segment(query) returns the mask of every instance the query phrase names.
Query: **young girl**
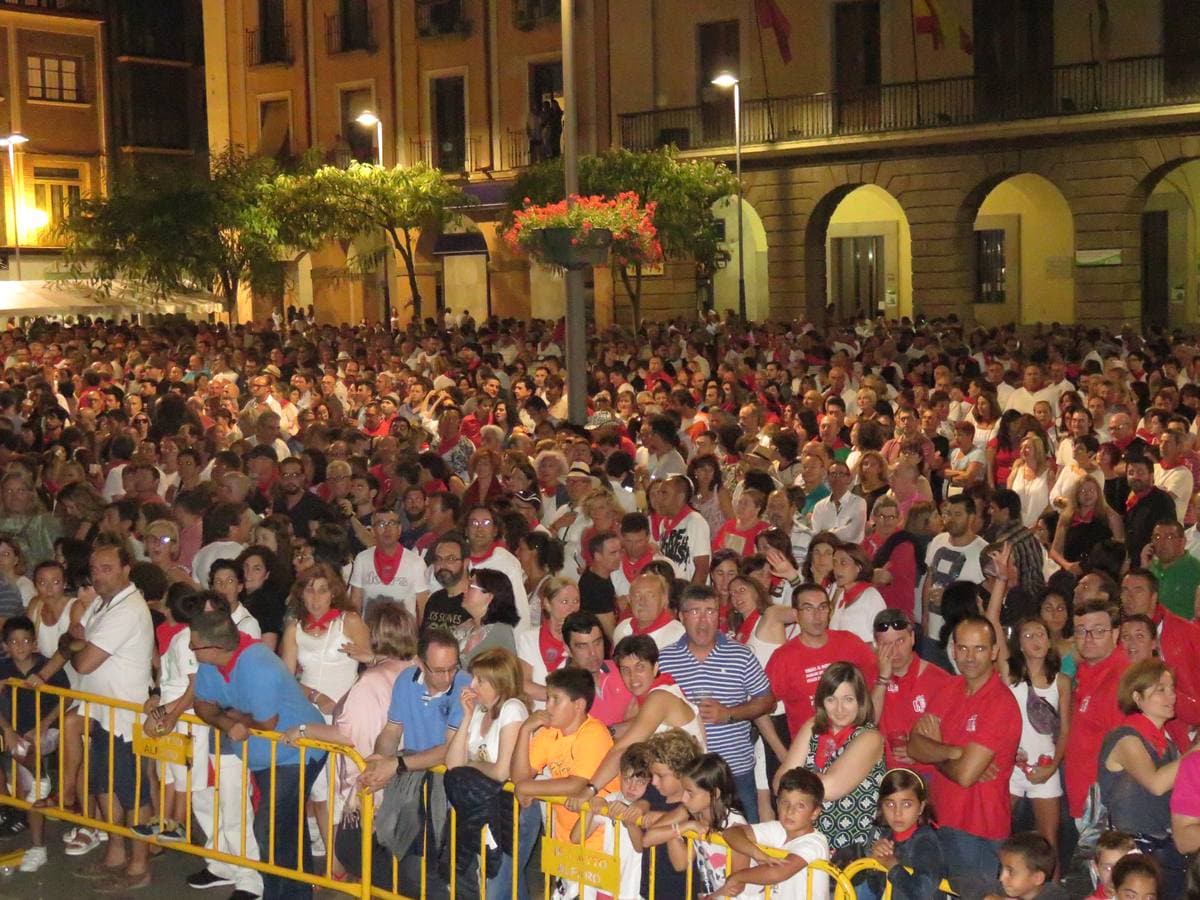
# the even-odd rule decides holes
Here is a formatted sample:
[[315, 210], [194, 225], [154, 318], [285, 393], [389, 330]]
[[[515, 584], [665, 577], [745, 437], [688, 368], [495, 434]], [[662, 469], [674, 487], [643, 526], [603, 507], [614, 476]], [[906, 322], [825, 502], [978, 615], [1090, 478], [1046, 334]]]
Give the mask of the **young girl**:
[[928, 803], [925, 785], [919, 775], [909, 769], [897, 768], [886, 773], [880, 786], [879, 801], [880, 835], [871, 846], [870, 855], [888, 868], [887, 879], [891, 886], [893, 900], [919, 900], [942, 895], [936, 891], [947, 871], [933, 823], [934, 817], [932, 807]]
[[[642, 836], [643, 848], [666, 844], [671, 867], [682, 873], [688, 867], [689, 853], [687, 844], [689, 831], [700, 836], [693, 841], [695, 870], [693, 880], [693, 890], [699, 897], [716, 892], [724, 886], [728, 849], [722, 844], [710, 842], [708, 836], [736, 825], [747, 824], [741, 811], [732, 773], [727, 762], [718, 754], [706, 753], [699, 756], [682, 774], [682, 803], [659, 818]], [[735, 851], [733, 869], [744, 868], [745, 862]]]
[[1162, 894], [1160, 885], [1161, 879], [1158, 867], [1153, 858], [1144, 854], [1131, 853], [1120, 860], [1113, 868], [1113, 881], [1116, 897], [1122, 900], [1157, 900]]

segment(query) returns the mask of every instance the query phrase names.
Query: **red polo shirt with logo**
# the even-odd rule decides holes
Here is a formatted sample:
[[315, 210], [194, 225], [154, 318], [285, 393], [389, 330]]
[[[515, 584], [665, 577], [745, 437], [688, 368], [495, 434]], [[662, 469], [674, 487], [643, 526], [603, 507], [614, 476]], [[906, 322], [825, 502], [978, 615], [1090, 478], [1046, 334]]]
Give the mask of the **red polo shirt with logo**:
[[1096, 781], [1100, 748], [1105, 736], [1122, 722], [1124, 716], [1117, 704], [1117, 691], [1120, 679], [1131, 663], [1122, 648], [1118, 647], [1105, 659], [1093, 665], [1080, 660], [1077, 671], [1073, 707], [1066, 749], [1064, 781], [1070, 815], [1077, 818], [1083, 814], [1089, 788]]
[[934, 767], [896, 758], [896, 749], [905, 747], [910, 733], [917, 720], [931, 709], [933, 699], [951, 682], [952, 676], [940, 667], [920, 659], [914, 655], [905, 675], [895, 677], [892, 683], [887, 687], [879, 727], [885, 739], [885, 757], [888, 768], [911, 767], [928, 780], [932, 775]]
[[1021, 710], [1012, 692], [998, 674], [994, 673], [975, 694], [968, 694], [966, 680], [961, 676], [952, 677], [932, 701], [930, 713], [939, 719], [943, 743], [959, 746], [978, 744], [994, 752], [993, 764], [998, 771], [996, 777], [964, 787], [935, 769], [930, 785], [930, 797], [938, 813], [939, 824], [990, 840], [1003, 840], [1010, 835], [1012, 817], [1009, 784], [1022, 729]]
[[802, 643], [799, 637], [792, 639], [774, 652], [766, 667], [766, 674], [775, 697], [784, 704], [790, 734], [793, 738], [798, 731], [814, 714], [814, 699], [817, 685], [826, 668], [834, 662], [847, 661], [856, 665], [863, 674], [869, 689], [874, 685], [877, 675], [877, 663], [875, 655], [867, 644], [851, 632], [830, 629], [827, 633], [828, 639], [824, 647], [812, 648]]

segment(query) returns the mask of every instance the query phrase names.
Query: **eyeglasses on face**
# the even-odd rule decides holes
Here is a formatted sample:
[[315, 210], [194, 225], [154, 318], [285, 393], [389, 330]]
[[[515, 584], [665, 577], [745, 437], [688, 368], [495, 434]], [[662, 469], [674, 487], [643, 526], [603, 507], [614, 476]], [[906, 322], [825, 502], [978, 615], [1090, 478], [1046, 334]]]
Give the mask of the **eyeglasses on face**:
[[889, 630], [902, 631], [908, 630], [909, 624], [905, 622], [895, 621], [890, 622], [882, 622], [874, 624], [874, 631], [877, 633], [884, 633]]

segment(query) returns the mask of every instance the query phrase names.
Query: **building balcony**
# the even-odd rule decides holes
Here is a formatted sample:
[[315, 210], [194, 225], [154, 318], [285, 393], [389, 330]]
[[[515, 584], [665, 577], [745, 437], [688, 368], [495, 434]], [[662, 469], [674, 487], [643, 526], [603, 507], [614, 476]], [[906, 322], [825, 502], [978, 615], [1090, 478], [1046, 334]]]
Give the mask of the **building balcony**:
[[342, 13], [327, 15], [325, 19], [326, 41], [327, 52], [332, 55], [357, 51], [374, 52], [377, 48], [371, 10], [365, 3], [348, 14]]
[[80, 13], [92, 15], [103, 13], [102, 0], [0, 0], [0, 8], [22, 8], [32, 11], [42, 12], [47, 11], [67, 13]]
[[[883, 85], [850, 94], [832, 92], [742, 101], [742, 143], [749, 145], [828, 140], [843, 137], [990, 124], [1053, 117], [1069, 117], [1173, 106], [1200, 101], [1200, 59], [1153, 56], [1059, 66], [1017, 77], [972, 76]], [[683, 150], [730, 148], [735, 144], [732, 99], [723, 102], [623, 114], [619, 118], [619, 141], [626, 149], [645, 150], [672, 144]]]
[[482, 170], [481, 161], [479, 157], [479, 139], [472, 137], [463, 139], [439, 141], [423, 138], [410, 141], [410, 159], [413, 163], [422, 162], [449, 175], [464, 175]]
[[513, 26], [522, 31], [531, 31], [543, 24], [555, 23], [560, 20], [562, 0], [513, 0]]
[[456, 35], [465, 36], [470, 34], [470, 20], [466, 17], [464, 0], [417, 0], [415, 8], [417, 33], [423, 38]]
[[529, 166], [531, 162], [529, 138], [524, 130], [515, 130], [509, 129], [503, 136], [500, 148], [500, 164], [498, 168], [503, 171], [511, 171]]
[[265, 30], [250, 30], [246, 31], [247, 47], [248, 66], [279, 65], [287, 65], [293, 63], [293, 55], [290, 23], [284, 23], [282, 27]]

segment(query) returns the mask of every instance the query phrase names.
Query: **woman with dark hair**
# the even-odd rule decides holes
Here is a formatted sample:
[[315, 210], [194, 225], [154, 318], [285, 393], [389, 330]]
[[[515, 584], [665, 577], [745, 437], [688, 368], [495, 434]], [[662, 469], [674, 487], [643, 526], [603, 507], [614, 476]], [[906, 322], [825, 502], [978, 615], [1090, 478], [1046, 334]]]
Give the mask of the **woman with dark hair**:
[[695, 488], [692, 505], [708, 523], [711, 534], [716, 534], [724, 524], [733, 514], [733, 506], [730, 492], [724, 485], [724, 476], [721, 463], [713, 455], [701, 455], [694, 458], [689, 465], [687, 473]]
[[148, 437], [157, 444], [165, 436], [175, 436], [183, 425], [191, 424], [202, 428], [202, 423], [193, 411], [189, 409], [184, 398], [174, 393], [166, 393], [155, 402], [150, 412], [152, 423]]
[[273, 649], [277, 646], [284, 629], [284, 620], [290, 579], [287, 570], [280, 561], [280, 557], [263, 545], [252, 545], [240, 553], [235, 562], [243, 576], [244, 593], [243, 602], [246, 608], [259, 624], [263, 641]]
[[1021, 442], [1024, 436], [1021, 426], [1022, 415], [1019, 411], [1011, 409], [1004, 412], [998, 423], [995, 437], [988, 441], [987, 446], [988, 467], [992, 484], [996, 488], [1007, 487], [1010, 474], [1014, 465], [1019, 459]]
[[520, 622], [511, 581], [508, 576], [499, 571], [483, 568], [472, 571], [469, 585], [463, 599], [463, 607], [470, 618], [454, 630], [460, 646], [460, 663], [465, 666], [479, 653], [494, 647], [501, 647], [516, 655], [514, 628]]
[[981, 614], [981, 610], [978, 584], [966, 581], [953, 581], [943, 589], [941, 601], [941, 614], [943, 618], [943, 624], [937, 637], [933, 639], [928, 635], [922, 638], [920, 655], [952, 674], [958, 674], [949, 654], [948, 646], [954, 630], [958, 623], [968, 616]]
[[903, 610], [912, 618], [915, 608], [916, 587], [925, 570], [924, 553], [915, 536], [904, 528], [900, 518], [899, 506], [893, 498], [885, 497], [876, 501], [871, 513], [872, 528], [861, 546], [871, 557], [872, 572], [871, 581], [882, 596], [888, 608]]
[[466, 486], [462, 480], [450, 470], [449, 466], [442, 457], [435, 452], [427, 451], [418, 455], [417, 462], [420, 469], [419, 484], [428, 496], [447, 490], [460, 497], [465, 493]]
[[829, 627], [854, 633], [870, 646], [874, 641], [874, 617], [886, 608], [884, 598], [872, 584], [873, 567], [867, 554], [859, 545], [844, 543], [835, 550], [833, 557], [834, 584], [831, 590], [832, 612]]
[[543, 590], [545, 584], [562, 570], [565, 562], [565, 552], [563, 543], [556, 538], [544, 532], [533, 531], [523, 536], [516, 549], [516, 555], [525, 574], [525, 585], [529, 603], [530, 625], [535, 626], [540, 623], [542, 606], [546, 600]]
[[866, 682], [860, 670], [850, 662], [832, 663], [821, 676], [814, 698], [814, 715], [797, 733], [775, 777], [775, 788], [783, 773], [798, 766], [804, 766], [819, 775], [825, 787], [825, 804], [815, 827], [828, 838], [835, 863], [840, 865], [865, 855], [870, 847], [881, 782], [885, 771], [882, 735], [872, 723], [872, 706]]
[[829, 590], [833, 582], [833, 560], [834, 552], [841, 544], [840, 539], [831, 532], [820, 532], [813, 536], [801, 572], [804, 580], [820, 585]]

